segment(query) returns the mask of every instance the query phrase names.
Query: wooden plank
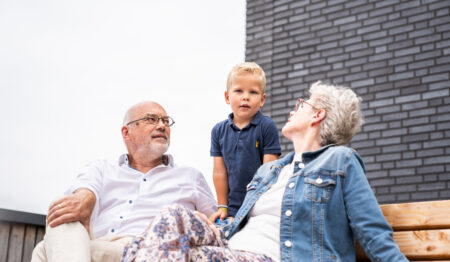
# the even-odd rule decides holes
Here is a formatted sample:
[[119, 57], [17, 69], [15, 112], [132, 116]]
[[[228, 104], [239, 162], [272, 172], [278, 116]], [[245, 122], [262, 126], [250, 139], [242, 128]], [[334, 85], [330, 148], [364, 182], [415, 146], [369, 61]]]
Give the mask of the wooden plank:
[[8, 246], [10, 231], [11, 226], [9, 222], [6, 222], [0, 221], [0, 262], [2, 262], [6, 261], [8, 252]]
[[23, 249], [22, 262], [27, 262], [31, 261], [32, 252], [34, 248], [35, 244], [36, 236], [36, 226], [34, 225], [27, 225], [26, 228], [25, 233], [25, 237], [23, 245]]
[[10, 237], [8, 252], [8, 257], [7, 261], [10, 262], [21, 262], [23, 246], [23, 243], [25, 231], [25, 225], [21, 223], [13, 223], [12, 226]]
[[411, 231], [394, 232], [394, 239], [398, 245], [400, 249], [405, 255], [408, 259], [412, 260], [425, 259], [435, 259], [439, 260], [446, 259], [450, 259], [450, 229], [443, 230], [433, 230]]
[[[411, 261], [424, 260], [450, 260], [450, 229], [445, 229], [443, 230], [433, 230], [411, 231], [394, 232], [394, 239], [398, 245], [402, 253]], [[358, 243], [356, 249], [357, 257], [357, 261], [366, 261], [367, 257]]]
[[450, 200], [444, 200], [440, 201], [434, 201], [420, 202], [397, 204], [380, 205], [381, 208], [386, 219], [395, 231], [408, 230], [440, 229], [450, 228]]
[[35, 245], [36, 245], [41, 241], [43, 240], [45, 233], [45, 227], [41, 226], [43, 227], [38, 227], [37, 230]]

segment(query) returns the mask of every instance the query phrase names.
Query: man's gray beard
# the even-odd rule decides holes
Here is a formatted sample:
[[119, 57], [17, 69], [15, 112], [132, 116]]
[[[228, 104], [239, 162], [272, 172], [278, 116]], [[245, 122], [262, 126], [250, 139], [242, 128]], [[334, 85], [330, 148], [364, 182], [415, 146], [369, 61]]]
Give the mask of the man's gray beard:
[[169, 146], [169, 142], [164, 144], [157, 143], [152, 145], [148, 150], [150, 154], [154, 154], [160, 156], [158, 155], [162, 156], [162, 155], [167, 152]]

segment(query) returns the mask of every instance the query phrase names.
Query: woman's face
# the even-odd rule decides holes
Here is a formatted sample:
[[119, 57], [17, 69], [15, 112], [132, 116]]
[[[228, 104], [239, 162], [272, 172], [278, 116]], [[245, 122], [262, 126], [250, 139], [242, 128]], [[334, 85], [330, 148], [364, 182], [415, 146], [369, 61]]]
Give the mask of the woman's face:
[[316, 111], [317, 111], [313, 105], [313, 99], [304, 100], [299, 97], [296, 108], [290, 112], [290, 117], [282, 129], [282, 134], [291, 141], [294, 136], [300, 136], [304, 135], [307, 129], [311, 127], [311, 121]]

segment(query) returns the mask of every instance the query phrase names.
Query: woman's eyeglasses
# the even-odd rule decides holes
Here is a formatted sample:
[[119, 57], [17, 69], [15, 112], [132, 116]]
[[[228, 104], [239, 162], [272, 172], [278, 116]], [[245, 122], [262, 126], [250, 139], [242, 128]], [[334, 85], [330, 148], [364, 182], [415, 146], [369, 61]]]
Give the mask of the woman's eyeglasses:
[[306, 101], [301, 98], [299, 98], [298, 97], [297, 102], [294, 108], [294, 112], [298, 112], [296, 111], [300, 108], [303, 108], [303, 105], [304, 103], [307, 104], [313, 108], [317, 110], [319, 109], [317, 108], [310, 103]]

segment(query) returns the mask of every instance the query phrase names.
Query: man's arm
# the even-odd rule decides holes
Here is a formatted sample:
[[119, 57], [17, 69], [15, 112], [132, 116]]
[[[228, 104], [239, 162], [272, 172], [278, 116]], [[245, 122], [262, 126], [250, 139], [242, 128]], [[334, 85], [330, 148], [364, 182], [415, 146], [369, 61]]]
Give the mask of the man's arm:
[[61, 224], [76, 221], [80, 221], [86, 228], [88, 232], [90, 232], [89, 228], [90, 224], [90, 219], [94, 206], [95, 206], [96, 198], [94, 194], [90, 189], [81, 188], [76, 190], [73, 194], [63, 197], [51, 204], [47, 217], [47, 224], [53, 227], [57, 226]]

